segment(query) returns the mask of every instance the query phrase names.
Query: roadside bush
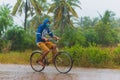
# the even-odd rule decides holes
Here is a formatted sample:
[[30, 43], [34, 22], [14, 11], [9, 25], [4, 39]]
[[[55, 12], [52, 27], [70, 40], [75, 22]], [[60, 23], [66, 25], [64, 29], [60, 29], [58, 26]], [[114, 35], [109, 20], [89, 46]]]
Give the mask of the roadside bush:
[[5, 44], [5, 41], [1, 39], [0, 40], [0, 52], [2, 52], [2, 50]]
[[75, 45], [76, 44], [85, 45], [86, 40], [81, 30], [78, 28], [73, 29], [73, 28], [70, 27], [68, 28], [69, 27], [65, 28], [65, 30], [61, 38], [60, 42], [60, 46], [65, 47], [63, 46], [67, 46], [71, 47]]
[[112, 59], [109, 53], [110, 52], [109, 49], [102, 49], [98, 47], [88, 47], [88, 49], [87, 47], [85, 52], [87, 56], [86, 60], [87, 59], [88, 60], [88, 64], [90, 64], [87, 66], [100, 67], [98, 66], [103, 67], [109, 66], [108, 65], [108, 63], [109, 65]]
[[[85, 60], [82, 59], [85, 59], [83, 57], [85, 49], [83, 47], [79, 45], [74, 45], [74, 46], [72, 46], [71, 48], [65, 47], [65, 51], [67, 51], [70, 52], [70, 54], [74, 61], [74, 65], [76, 65], [76, 66], [81, 66], [82, 63], [82, 61], [84, 64]], [[84, 62], [83, 61], [84, 61]]]
[[118, 34], [117, 30], [116, 32], [114, 28], [112, 28], [110, 24], [103, 24], [101, 21], [100, 23], [96, 25], [95, 29], [98, 35], [98, 43], [96, 44], [101, 44], [106, 46], [113, 45], [119, 43]]
[[115, 47], [114, 54], [115, 54], [114, 61], [115, 64], [120, 65], [120, 46], [116, 48]]
[[28, 49], [33, 48], [34, 44], [35, 45], [34, 41], [35, 42], [33, 37], [32, 37], [24, 31], [24, 29], [20, 27], [15, 26], [15, 27], [12, 28], [7, 31], [6, 35], [6, 39], [10, 41], [11, 41], [12, 45], [11, 46], [11, 50], [25, 51], [23, 50]]
[[89, 45], [87, 44], [92, 43], [98, 43], [98, 35], [96, 31], [95, 30], [95, 29], [90, 28], [83, 31], [83, 32], [86, 39], [86, 43], [88, 47]]
[[5, 53], [9, 52], [11, 47], [11, 42], [3, 39], [0, 39], [0, 52]]
[[70, 52], [71, 55], [74, 61], [74, 65], [76, 66], [91, 67], [109, 67], [107, 66], [114, 64], [112, 63], [113, 55], [112, 57], [110, 52], [109, 54], [110, 50], [106, 48], [104, 48], [104, 49], [99, 47], [89, 46], [91, 47], [86, 47], [86, 48], [79, 45], [76, 45], [70, 48], [66, 47], [65, 50], [69, 52]]

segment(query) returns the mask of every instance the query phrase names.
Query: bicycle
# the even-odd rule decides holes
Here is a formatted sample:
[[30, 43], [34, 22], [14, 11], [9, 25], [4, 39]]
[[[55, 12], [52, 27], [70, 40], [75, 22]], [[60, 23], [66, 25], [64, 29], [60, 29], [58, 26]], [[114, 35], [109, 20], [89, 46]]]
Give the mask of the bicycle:
[[[53, 63], [57, 71], [61, 73], [67, 73], [71, 70], [73, 65], [73, 61], [71, 57], [68, 52], [62, 51], [58, 51], [56, 55], [55, 55], [53, 59]], [[30, 57], [30, 64], [33, 70], [37, 72], [39, 72], [43, 71], [46, 65], [50, 65], [49, 64], [47, 57], [45, 57], [44, 62], [45, 66], [44, 67], [38, 63], [38, 61], [40, 58], [42, 54], [42, 51], [40, 50], [37, 50], [33, 51]]]

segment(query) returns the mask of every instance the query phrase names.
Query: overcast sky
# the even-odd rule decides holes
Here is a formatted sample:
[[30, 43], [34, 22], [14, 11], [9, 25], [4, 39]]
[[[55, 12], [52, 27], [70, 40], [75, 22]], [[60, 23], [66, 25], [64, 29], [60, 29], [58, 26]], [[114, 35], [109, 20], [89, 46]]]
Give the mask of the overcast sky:
[[101, 14], [102, 14], [107, 10], [113, 11], [116, 15], [118, 17], [120, 17], [120, 0], [80, 0], [81, 2], [81, 4], [82, 10], [79, 10], [79, 16], [86, 16], [97, 17], [98, 15], [97, 11]]
[[[77, 13], [78, 13], [79, 17], [84, 16], [97, 17], [98, 15], [97, 11], [101, 14], [102, 14], [107, 10], [113, 11], [116, 15], [118, 17], [120, 17], [120, 0], [80, 0], [81, 4], [80, 5], [82, 9], [80, 10], [81, 9], [76, 9]], [[14, 5], [17, 0], [0, 0], [0, 4], [4, 3], [2, 2], [7, 3], [5, 2], [12, 4], [10, 5]]]
[[[80, 0], [81, 4], [80, 5], [82, 9], [78, 9], [77, 7], [76, 12], [78, 13], [79, 17], [86, 16], [90, 16], [91, 18], [96, 17], [98, 17], [99, 16], [97, 12], [99, 12], [102, 16], [106, 10], [112, 11], [117, 15], [115, 16], [120, 18], [120, 0]], [[15, 4], [17, 0], [0, 0], [0, 4], [1, 4], [5, 3], [3, 4], [10, 3], [10, 5], [14, 5]], [[20, 21], [20, 16], [19, 19]], [[51, 0], [47, 0], [49, 1]]]

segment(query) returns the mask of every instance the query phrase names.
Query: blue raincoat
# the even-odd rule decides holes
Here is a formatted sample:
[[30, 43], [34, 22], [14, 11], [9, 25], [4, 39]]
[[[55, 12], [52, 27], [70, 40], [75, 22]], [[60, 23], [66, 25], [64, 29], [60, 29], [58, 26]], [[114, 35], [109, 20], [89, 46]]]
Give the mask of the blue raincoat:
[[38, 26], [36, 34], [36, 43], [40, 42], [44, 42], [44, 39], [43, 41], [42, 37], [46, 37], [46, 35], [48, 35], [52, 37], [53, 37], [53, 33], [50, 31], [49, 27], [46, 27], [46, 24], [50, 21], [48, 20], [50, 19], [46, 18], [43, 23]]

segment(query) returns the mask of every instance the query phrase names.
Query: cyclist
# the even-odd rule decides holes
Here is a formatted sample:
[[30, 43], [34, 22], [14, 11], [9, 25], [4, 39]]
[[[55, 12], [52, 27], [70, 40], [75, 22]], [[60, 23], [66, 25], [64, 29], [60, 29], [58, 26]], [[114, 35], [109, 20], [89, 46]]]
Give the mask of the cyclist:
[[43, 61], [45, 57], [50, 51], [51, 48], [52, 50], [52, 60], [57, 51], [56, 46], [56, 44], [55, 44], [48, 40], [50, 39], [47, 38], [47, 34], [48, 35], [54, 39], [57, 40], [61, 39], [60, 38], [56, 36], [51, 32], [49, 28], [50, 26], [50, 22], [48, 18], [46, 18], [43, 23], [38, 26], [36, 36], [36, 40], [37, 46], [43, 50], [43, 54], [40, 59], [39, 62], [40, 65], [45, 66]]

